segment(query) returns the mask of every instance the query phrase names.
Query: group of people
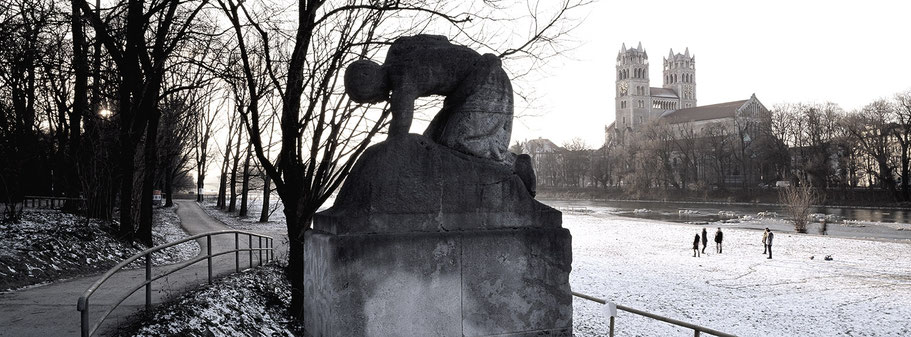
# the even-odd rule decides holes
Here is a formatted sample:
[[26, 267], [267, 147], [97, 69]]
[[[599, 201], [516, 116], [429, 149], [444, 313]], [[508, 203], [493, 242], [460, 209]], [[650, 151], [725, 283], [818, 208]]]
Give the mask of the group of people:
[[[707, 231], [704, 227], [701, 234], [697, 233], [695, 236], [693, 243], [693, 257], [699, 257], [703, 254], [705, 254], [705, 250], [708, 242], [708, 235]], [[774, 235], [769, 228], [765, 228], [762, 239], [764, 250], [763, 254], [768, 255], [767, 259], [772, 259], [772, 244]], [[719, 227], [716, 232], [714, 237], [714, 241], [716, 244], [716, 249], [718, 254], [722, 254], [722, 249], [723, 233]], [[702, 248], [700, 252], [699, 245], [701, 241]]]
[[[699, 254], [705, 254], [705, 250], [707, 245], [708, 240], [708, 236], [707, 232], [705, 228], [703, 228], [701, 238], [702, 248], [701, 253], [699, 249], [700, 236], [697, 232], [693, 243], [694, 257], [698, 257], [702, 255]], [[722, 253], [722, 249], [723, 233], [719, 227], [715, 234], [714, 241], [716, 244], [716, 250], [718, 254]]]

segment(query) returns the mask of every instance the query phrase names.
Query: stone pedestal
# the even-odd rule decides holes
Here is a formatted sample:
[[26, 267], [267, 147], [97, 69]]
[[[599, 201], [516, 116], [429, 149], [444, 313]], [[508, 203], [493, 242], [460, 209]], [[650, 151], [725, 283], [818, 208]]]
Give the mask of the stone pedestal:
[[568, 281], [571, 268], [571, 235], [561, 225], [561, 213], [534, 200], [511, 168], [496, 162], [465, 156], [438, 145], [421, 136], [409, 135], [375, 145], [365, 153], [356, 165], [332, 208], [315, 216], [313, 229], [305, 235], [305, 328], [311, 336], [569, 336], [572, 328], [572, 298]]

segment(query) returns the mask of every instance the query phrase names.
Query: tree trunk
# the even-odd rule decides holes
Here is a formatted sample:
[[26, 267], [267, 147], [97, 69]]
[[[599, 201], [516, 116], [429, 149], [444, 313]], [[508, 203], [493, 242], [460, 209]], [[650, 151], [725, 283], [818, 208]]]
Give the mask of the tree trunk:
[[262, 174], [263, 184], [263, 199], [261, 212], [259, 222], [268, 222], [270, 217], [270, 211], [271, 207], [270, 203], [271, 187], [271, 180], [267, 174]]
[[177, 173], [178, 169], [176, 168], [170, 168], [165, 175], [164, 180], [164, 186], [165, 202], [164, 207], [173, 207], [173, 197], [172, 199], [173, 191], [173, 181]]
[[152, 237], [152, 195], [154, 188], [154, 179], [157, 168], [157, 133], [160, 115], [157, 111], [153, 111], [148, 121], [145, 145], [143, 179], [140, 201], [140, 212], [139, 225], [137, 229], [137, 240], [148, 247], [153, 246]]
[[284, 211], [288, 233], [289, 247], [288, 264], [286, 268], [286, 274], [291, 285], [291, 305], [290, 312], [293, 317], [303, 318], [304, 290], [304, 244], [303, 229], [308, 228], [310, 223], [311, 219], [304, 216], [298, 211], [299, 200], [288, 202], [283, 197]]
[[226, 180], [227, 172], [229, 166], [230, 154], [230, 150], [232, 146], [233, 135], [231, 135], [232, 130], [229, 129], [229, 137], [227, 145], [225, 149], [221, 172], [220, 173], [219, 188], [217, 198], [216, 206], [220, 209], [224, 209], [226, 205], [226, 190], [227, 184]]
[[228, 207], [227, 212], [233, 212], [237, 210], [237, 205], [236, 201], [237, 193], [236, 189], [237, 175], [240, 159], [240, 133], [238, 133], [238, 137], [234, 155], [232, 159], [232, 163], [229, 182], [230, 198]]
[[130, 150], [131, 146], [128, 138], [122, 134], [121, 139], [120, 162], [119, 166], [120, 176], [120, 189], [119, 218], [120, 222], [119, 226], [118, 237], [123, 240], [130, 242], [133, 238], [132, 209], [133, 181], [133, 177], [135, 169], [134, 162], [134, 153]]
[[907, 201], [911, 200], [911, 191], [909, 191], [909, 151], [909, 147], [911, 147], [911, 144], [903, 143], [901, 146], [901, 183], [902, 201]]
[[246, 217], [248, 213], [248, 199], [249, 189], [250, 175], [249, 171], [251, 155], [251, 143], [248, 142], [248, 145], [246, 151], [246, 156], [244, 162], [242, 178], [241, 203], [239, 213], [239, 217]]
[[[67, 180], [65, 189], [67, 197], [78, 198], [80, 193], [81, 187], [78, 174], [78, 159], [80, 155], [81, 132], [80, 121], [88, 109], [88, 91], [87, 87], [88, 77], [88, 63], [85, 44], [85, 37], [83, 28], [81, 12], [76, 2], [81, 0], [71, 0], [72, 14], [71, 20], [72, 24], [74, 82], [73, 101], [73, 107], [69, 114], [69, 141], [67, 157]], [[65, 211], [77, 211], [81, 206], [79, 202], [68, 200], [64, 206]]]
[[217, 195], [216, 206], [220, 209], [224, 209], [226, 205], [226, 173], [227, 175], [226, 169], [227, 169], [226, 165], [223, 165], [223, 169], [220, 174], [219, 187]]
[[237, 210], [237, 170], [240, 165], [240, 138], [242, 129], [238, 128], [237, 133], [237, 143], [234, 147], [234, 156], [231, 160], [231, 179], [227, 182], [230, 184], [228, 187], [231, 192], [231, 197], [228, 201], [228, 212], [233, 212]]

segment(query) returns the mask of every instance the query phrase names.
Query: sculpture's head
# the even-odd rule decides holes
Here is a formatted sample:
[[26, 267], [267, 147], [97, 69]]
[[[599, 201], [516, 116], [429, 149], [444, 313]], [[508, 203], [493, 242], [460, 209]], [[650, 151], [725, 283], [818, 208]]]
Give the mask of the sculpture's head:
[[378, 64], [369, 60], [358, 60], [349, 65], [346, 70], [344, 77], [344, 82], [346, 93], [350, 96], [353, 101], [360, 103], [375, 103], [385, 101], [388, 99], [390, 91], [385, 70]]

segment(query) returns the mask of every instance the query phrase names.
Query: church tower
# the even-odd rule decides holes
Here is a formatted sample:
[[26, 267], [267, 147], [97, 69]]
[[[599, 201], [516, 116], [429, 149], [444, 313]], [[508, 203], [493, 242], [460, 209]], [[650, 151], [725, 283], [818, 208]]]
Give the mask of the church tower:
[[688, 47], [683, 54], [674, 54], [671, 48], [667, 58], [664, 59], [663, 71], [664, 75], [663, 83], [663, 88], [671, 89], [675, 91], [679, 98], [679, 105], [676, 109], [696, 107], [695, 57], [689, 54]]
[[649, 120], [651, 103], [649, 90], [648, 57], [640, 42], [637, 48], [627, 49], [624, 43], [618, 54], [616, 68], [617, 73], [616, 82], [616, 89], [615, 126], [617, 130], [634, 130], [641, 124], [645, 123]]

